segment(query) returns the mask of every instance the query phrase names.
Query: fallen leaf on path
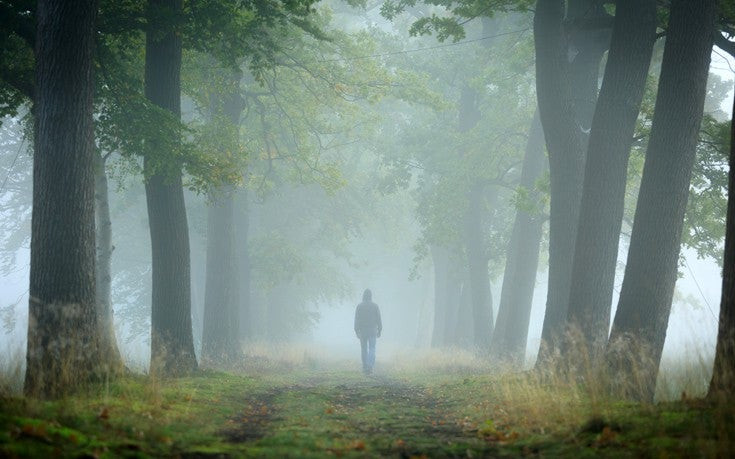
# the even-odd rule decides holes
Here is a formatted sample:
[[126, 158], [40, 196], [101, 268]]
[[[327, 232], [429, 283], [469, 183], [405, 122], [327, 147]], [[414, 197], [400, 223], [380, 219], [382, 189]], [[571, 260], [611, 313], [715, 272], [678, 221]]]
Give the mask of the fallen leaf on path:
[[351, 449], [358, 450], [365, 450], [366, 446], [364, 441], [360, 440], [355, 440], [350, 446]]

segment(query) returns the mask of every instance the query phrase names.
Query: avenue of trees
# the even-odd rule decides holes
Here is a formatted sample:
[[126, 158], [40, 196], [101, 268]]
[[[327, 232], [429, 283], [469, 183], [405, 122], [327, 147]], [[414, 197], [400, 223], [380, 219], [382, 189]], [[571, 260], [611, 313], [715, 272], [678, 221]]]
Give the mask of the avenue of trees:
[[[121, 334], [132, 340], [150, 336], [150, 373], [167, 377], [187, 376], [201, 367], [229, 368], [243, 359], [243, 342], [301, 340], [318, 319], [310, 305], [351, 300], [358, 242], [369, 234], [387, 246], [403, 246], [388, 263], [414, 259], [405, 274], [430, 294], [419, 312], [417, 341], [436, 347], [463, 347], [509, 371], [525, 368], [533, 292], [548, 263], [548, 292], [535, 372], [563, 370], [583, 375], [591, 361], [614, 397], [653, 401], [684, 246], [721, 264], [724, 274], [711, 397], [732, 397], [735, 384], [735, 201], [728, 192], [735, 184], [735, 127], [719, 106], [731, 87], [710, 71], [712, 49], [735, 56], [735, 7], [725, 0], [511, 0], [285, 1], [85, 0], [0, 1], [0, 113], [3, 117], [2, 162], [0, 247], [5, 261], [30, 242], [29, 312], [24, 391], [29, 396], [54, 399], [126, 370]], [[613, 303], [616, 273], [622, 280], [617, 307]], [[2, 262], [3, 273], [12, 270], [15, 262]]]

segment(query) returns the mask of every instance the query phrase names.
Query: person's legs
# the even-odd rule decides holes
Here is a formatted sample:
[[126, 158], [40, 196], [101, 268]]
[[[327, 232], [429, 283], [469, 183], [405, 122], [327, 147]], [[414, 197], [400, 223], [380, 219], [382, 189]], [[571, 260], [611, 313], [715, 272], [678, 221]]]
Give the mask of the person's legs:
[[371, 372], [375, 364], [376, 350], [376, 336], [377, 335], [373, 334], [368, 337], [368, 348], [369, 368]]
[[368, 345], [368, 341], [367, 337], [360, 337], [361, 349], [361, 356], [363, 371], [367, 372], [369, 368]]

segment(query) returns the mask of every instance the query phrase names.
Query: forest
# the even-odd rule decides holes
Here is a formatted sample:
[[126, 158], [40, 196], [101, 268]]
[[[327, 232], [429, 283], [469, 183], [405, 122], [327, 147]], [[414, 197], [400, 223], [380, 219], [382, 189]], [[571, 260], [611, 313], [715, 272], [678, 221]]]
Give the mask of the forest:
[[735, 195], [735, 19], [734, 0], [0, 0], [0, 457], [51, 457], [729, 457], [735, 454]]

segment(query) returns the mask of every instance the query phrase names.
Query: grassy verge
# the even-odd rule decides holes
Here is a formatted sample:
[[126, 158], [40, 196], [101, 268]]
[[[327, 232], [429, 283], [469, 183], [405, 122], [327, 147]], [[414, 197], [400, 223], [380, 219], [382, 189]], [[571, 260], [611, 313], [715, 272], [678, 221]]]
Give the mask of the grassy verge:
[[368, 378], [348, 366], [313, 365], [250, 369], [244, 375], [210, 371], [164, 383], [148, 377], [129, 377], [98, 387], [94, 393], [48, 403], [10, 396], [0, 397], [0, 457], [151, 457], [170, 456], [193, 457], [376, 457], [465, 457], [539, 455], [547, 457], [680, 457], [685, 456], [726, 457], [735, 452], [734, 408], [730, 405], [707, 403], [693, 399], [649, 405], [614, 403], [561, 382], [541, 383], [530, 374], [491, 376], [484, 368], [472, 370], [469, 366], [433, 366], [385, 368]]

